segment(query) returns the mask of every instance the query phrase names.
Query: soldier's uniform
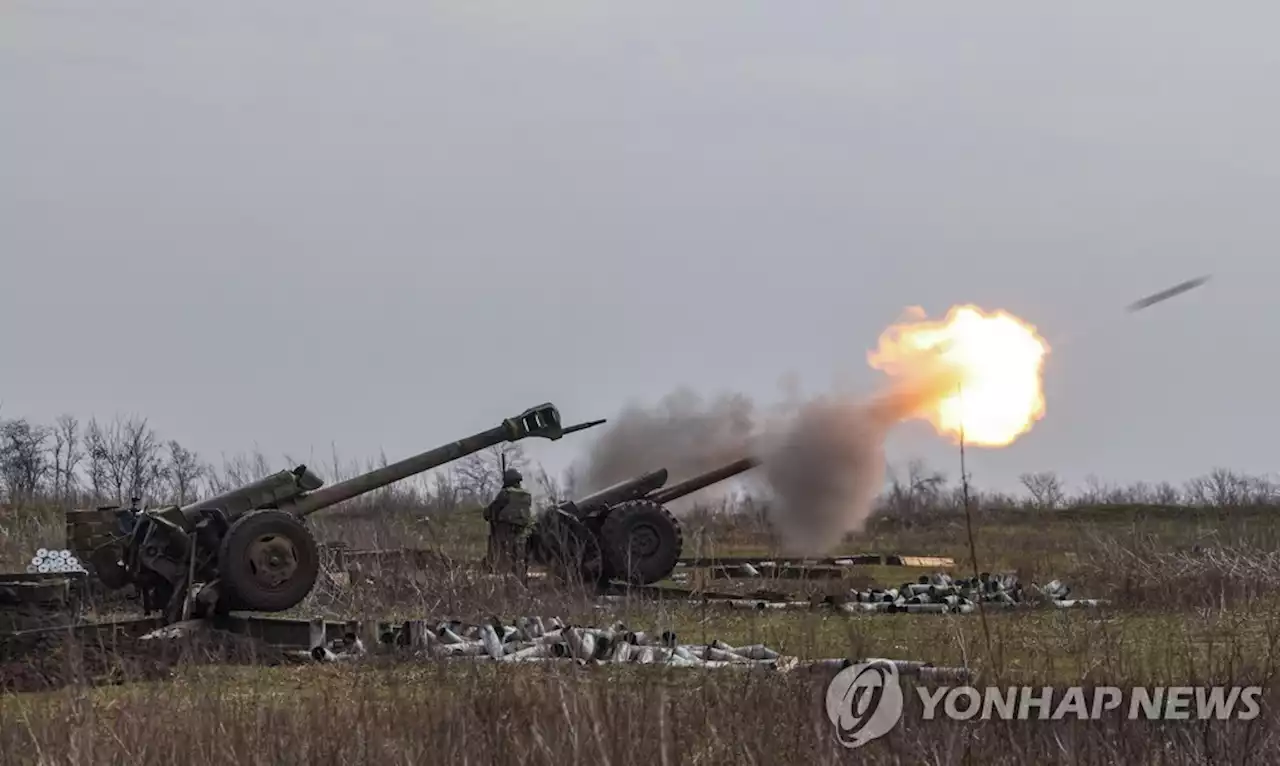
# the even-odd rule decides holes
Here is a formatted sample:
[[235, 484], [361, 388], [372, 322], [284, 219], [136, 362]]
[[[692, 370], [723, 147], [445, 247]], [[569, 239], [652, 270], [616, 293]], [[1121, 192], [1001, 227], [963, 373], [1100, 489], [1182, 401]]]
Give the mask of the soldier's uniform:
[[517, 573], [523, 582], [527, 575], [527, 541], [532, 527], [532, 495], [521, 486], [522, 475], [514, 469], [508, 469], [504, 475], [504, 486], [485, 510], [485, 517], [490, 523], [490, 550], [496, 570]]

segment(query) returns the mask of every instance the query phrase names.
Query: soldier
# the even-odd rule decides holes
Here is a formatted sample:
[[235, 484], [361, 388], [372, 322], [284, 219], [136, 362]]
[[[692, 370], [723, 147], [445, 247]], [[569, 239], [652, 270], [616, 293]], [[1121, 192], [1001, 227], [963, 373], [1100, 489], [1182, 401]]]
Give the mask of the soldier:
[[516, 571], [524, 583], [527, 578], [527, 538], [531, 530], [532, 514], [532, 501], [530, 493], [521, 486], [523, 476], [516, 469], [506, 469], [503, 478], [503, 487], [485, 511], [485, 518], [490, 524], [490, 551], [499, 571]]

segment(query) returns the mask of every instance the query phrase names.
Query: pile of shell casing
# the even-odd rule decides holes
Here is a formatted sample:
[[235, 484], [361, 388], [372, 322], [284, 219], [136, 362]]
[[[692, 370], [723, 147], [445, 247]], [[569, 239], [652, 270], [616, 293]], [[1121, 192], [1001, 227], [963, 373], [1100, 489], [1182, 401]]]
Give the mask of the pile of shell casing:
[[859, 590], [851, 591], [840, 607], [846, 611], [902, 612], [911, 613], [971, 613], [977, 611], [980, 603], [983, 608], [1010, 608], [1049, 604], [1058, 608], [1097, 606], [1105, 603], [1096, 599], [1068, 599], [1070, 588], [1056, 579], [1042, 586], [1033, 583], [1025, 586], [1013, 575], [981, 573], [977, 578], [953, 578], [944, 572], [931, 575], [922, 575], [916, 583], [906, 583], [896, 588]]
[[[630, 630], [620, 622], [606, 629], [568, 625], [556, 618], [544, 621], [541, 617], [522, 617], [510, 626], [495, 619], [481, 625], [466, 625], [454, 620], [429, 626], [423, 621], [411, 621], [400, 627], [387, 629], [376, 636], [376, 646], [371, 649], [361, 637], [351, 632], [338, 641], [314, 647], [310, 656], [323, 662], [350, 660], [393, 647], [412, 650], [430, 657], [516, 663], [565, 661], [585, 665], [621, 664], [658, 665], [693, 668], [765, 669], [787, 671], [803, 668], [836, 671], [867, 660], [827, 659], [805, 662], [783, 655], [762, 644], [733, 646], [717, 639], [697, 644], [680, 643], [671, 630], [655, 634]], [[966, 668], [937, 668], [922, 662], [881, 660], [894, 663], [901, 673], [936, 679], [961, 679], [969, 677]]]
[[51, 550], [40, 548], [25, 569], [28, 574], [46, 573], [87, 572], [70, 550]]
[[[890, 588], [875, 587], [802, 600], [798, 598], [788, 599], [785, 594], [740, 596], [674, 589], [662, 586], [648, 586], [647, 590], [659, 593], [686, 593], [689, 603], [694, 605], [717, 604], [735, 609], [758, 610], [794, 610], [835, 609], [846, 612], [947, 613], [969, 614], [978, 611], [979, 605], [984, 609], [1023, 608], [1050, 606], [1057, 608], [1094, 607], [1105, 605], [1106, 601], [1095, 599], [1069, 599], [1070, 589], [1056, 579], [1043, 586], [1032, 584], [1024, 586], [1014, 575], [982, 573], [978, 578], [955, 578], [945, 573], [920, 576], [917, 582]], [[624, 601], [632, 596], [626, 594], [600, 596], [602, 602]]]

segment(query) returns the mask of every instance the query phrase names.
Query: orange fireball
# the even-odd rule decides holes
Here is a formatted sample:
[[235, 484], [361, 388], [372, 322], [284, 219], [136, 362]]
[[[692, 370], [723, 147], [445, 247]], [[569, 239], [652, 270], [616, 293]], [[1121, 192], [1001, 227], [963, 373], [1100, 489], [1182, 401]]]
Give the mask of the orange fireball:
[[923, 309], [912, 308], [913, 320], [894, 325], [881, 335], [878, 349], [867, 356], [870, 365], [894, 378], [894, 388], [882, 401], [889, 404], [896, 419], [917, 418], [927, 419], [941, 433], [976, 445], [1005, 446], [1029, 430], [1045, 413], [1042, 377], [1043, 361], [1050, 348], [1033, 326], [1004, 311], [986, 312], [975, 306], [953, 307], [943, 321], [926, 321]]

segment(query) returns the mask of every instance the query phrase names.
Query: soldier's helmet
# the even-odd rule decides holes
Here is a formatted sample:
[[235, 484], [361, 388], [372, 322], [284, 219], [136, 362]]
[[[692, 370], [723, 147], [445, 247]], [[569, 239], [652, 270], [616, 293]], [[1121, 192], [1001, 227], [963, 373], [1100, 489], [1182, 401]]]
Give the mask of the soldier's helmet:
[[521, 473], [517, 470], [513, 468], [509, 468], [504, 472], [503, 481], [505, 486], [514, 486], [520, 484], [523, 478]]

